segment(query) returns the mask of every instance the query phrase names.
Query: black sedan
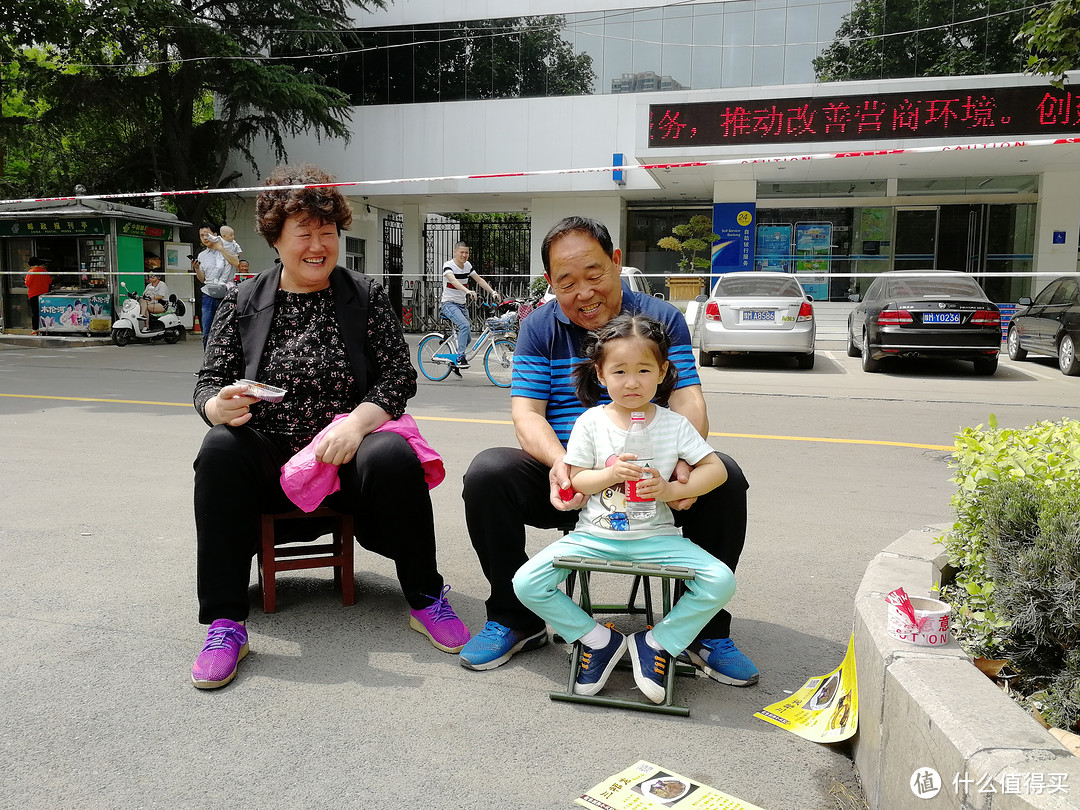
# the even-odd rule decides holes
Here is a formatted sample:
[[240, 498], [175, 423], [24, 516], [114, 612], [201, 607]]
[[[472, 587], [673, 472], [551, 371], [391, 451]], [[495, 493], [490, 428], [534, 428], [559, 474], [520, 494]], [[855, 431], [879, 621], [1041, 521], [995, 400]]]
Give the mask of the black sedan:
[[1024, 360], [1029, 352], [1056, 356], [1059, 368], [1063, 374], [1073, 376], [1080, 374], [1080, 361], [1075, 350], [1080, 342], [1080, 282], [1076, 276], [1066, 276], [1054, 280], [1043, 289], [1033, 301], [1026, 297], [1020, 298], [1018, 308], [1009, 324], [1007, 343], [1009, 357], [1014, 360]]
[[992, 375], [997, 369], [1001, 338], [1000, 312], [970, 275], [959, 272], [933, 271], [894, 271], [881, 274], [871, 285], [866, 294], [849, 316], [847, 331], [847, 354], [852, 357], [861, 356], [863, 371], [878, 372], [885, 357], [938, 357], [973, 361], [975, 374]]

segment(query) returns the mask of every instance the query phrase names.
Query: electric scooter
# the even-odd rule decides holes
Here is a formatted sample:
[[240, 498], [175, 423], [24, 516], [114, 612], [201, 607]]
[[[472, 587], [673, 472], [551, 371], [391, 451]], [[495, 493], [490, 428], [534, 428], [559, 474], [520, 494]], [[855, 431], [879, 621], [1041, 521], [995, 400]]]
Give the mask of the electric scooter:
[[143, 331], [140, 316], [139, 294], [133, 291], [128, 291], [125, 283], [121, 282], [120, 286], [125, 290], [127, 296], [123, 303], [119, 317], [112, 325], [111, 338], [114, 344], [120, 347], [128, 345], [132, 340], [149, 341], [161, 338], [168, 344], [176, 344], [184, 335], [184, 329], [180, 318], [186, 311], [183, 302], [171, 293], [163, 313], [149, 315], [148, 329]]

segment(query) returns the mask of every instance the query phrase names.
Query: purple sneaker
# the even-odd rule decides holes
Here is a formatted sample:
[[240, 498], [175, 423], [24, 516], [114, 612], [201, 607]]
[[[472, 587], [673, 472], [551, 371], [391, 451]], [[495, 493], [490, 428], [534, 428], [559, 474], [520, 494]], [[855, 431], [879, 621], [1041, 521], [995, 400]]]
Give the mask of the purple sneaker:
[[470, 639], [469, 630], [455, 613], [445, 597], [451, 586], [446, 585], [438, 598], [428, 597], [435, 599], [430, 606], [421, 610], [410, 610], [410, 627], [427, 636], [436, 648], [449, 653], [458, 653]]
[[248, 653], [248, 636], [245, 626], [228, 619], [217, 619], [210, 625], [205, 643], [193, 666], [191, 675], [194, 686], [200, 689], [212, 689], [225, 686], [235, 677], [239, 660], [243, 659]]

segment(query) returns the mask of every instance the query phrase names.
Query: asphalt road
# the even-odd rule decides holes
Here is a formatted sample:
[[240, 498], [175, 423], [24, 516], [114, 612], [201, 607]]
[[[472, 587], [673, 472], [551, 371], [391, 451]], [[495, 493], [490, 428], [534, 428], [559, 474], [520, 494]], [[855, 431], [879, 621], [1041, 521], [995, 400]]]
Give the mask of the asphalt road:
[[[679, 680], [677, 695], [693, 712], [686, 719], [552, 702], [546, 694], [565, 685], [567, 660], [563, 648], [550, 645], [489, 673], [468, 672], [407, 627], [408, 613], [389, 564], [365, 551], [357, 555], [357, 605], [343, 609], [326, 570], [283, 575], [277, 614], [262, 615], [252, 587], [251, 654], [230, 687], [208, 694], [191, 688], [187, 673], [204, 636], [195, 613], [191, 463], [205, 428], [188, 405], [200, 346], [193, 339], [181, 344], [59, 349], [0, 347], [0, 641], [1, 807], [288, 807], [561, 808], [594, 784], [643, 758], [771, 810], [848, 807], [859, 790], [845, 746], [818, 746], [752, 717], [754, 712], [839, 664], [852, 626], [852, 598], [868, 560], [907, 530], [951, 522], [948, 452], [955, 431], [995, 416], [1005, 427], [1080, 415], [1080, 379], [1063, 378], [1049, 360], [1003, 365], [993, 378], [974, 377], [969, 364], [911, 363], [886, 374], [866, 375], [842, 352], [820, 352], [815, 370], [801, 371], [782, 361], [740, 361], [702, 371], [715, 445], [736, 457], [750, 480], [750, 526], [733, 603], [733, 637], [763, 671], [760, 685], [740, 690], [700, 678]], [[457, 611], [474, 631], [483, 626], [487, 587], [467, 539], [460, 501], [460, 479], [471, 457], [482, 447], [514, 443], [506, 391], [493, 388], [477, 366], [462, 381], [422, 382], [409, 410], [446, 461], [448, 480], [434, 492], [442, 570]], [[634, 696], [629, 673], [616, 673], [608, 691]], [[533, 548], [550, 541], [552, 533], [534, 532]]]

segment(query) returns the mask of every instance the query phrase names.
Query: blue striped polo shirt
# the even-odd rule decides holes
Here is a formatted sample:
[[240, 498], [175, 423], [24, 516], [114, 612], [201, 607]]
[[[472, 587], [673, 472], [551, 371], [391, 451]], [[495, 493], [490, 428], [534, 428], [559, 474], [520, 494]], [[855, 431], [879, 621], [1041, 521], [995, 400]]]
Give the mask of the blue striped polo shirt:
[[[514, 355], [511, 395], [546, 401], [546, 418], [565, 447], [574, 423], [586, 407], [577, 399], [571, 371], [580, 358], [579, 348], [586, 330], [570, 322], [555, 299], [533, 311], [522, 323]], [[700, 385], [687, 325], [682, 313], [668, 302], [630, 290], [624, 282], [621, 314], [643, 314], [665, 324], [671, 340], [669, 360], [675, 364], [679, 375], [676, 389]], [[611, 400], [605, 396], [598, 404], [605, 404]]]

